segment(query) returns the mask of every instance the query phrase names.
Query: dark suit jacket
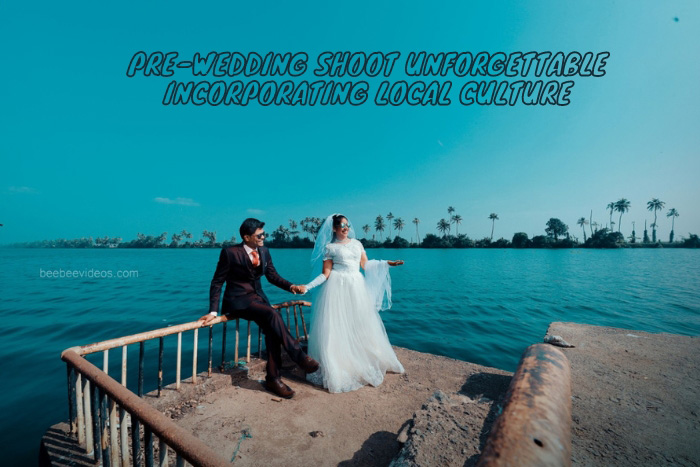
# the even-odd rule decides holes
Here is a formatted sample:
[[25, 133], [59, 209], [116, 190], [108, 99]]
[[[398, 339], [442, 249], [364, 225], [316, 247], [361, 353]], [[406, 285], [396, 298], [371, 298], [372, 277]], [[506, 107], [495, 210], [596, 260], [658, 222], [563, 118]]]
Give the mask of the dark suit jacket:
[[258, 248], [261, 265], [255, 269], [242, 244], [222, 249], [215, 273], [212, 280], [210, 290], [210, 311], [219, 311], [219, 303], [222, 287], [225, 281], [226, 285], [223, 299], [222, 314], [226, 314], [236, 310], [246, 309], [259, 296], [265, 303], [271, 304], [263, 291], [260, 280], [263, 275], [274, 285], [290, 292], [292, 283], [284, 279], [279, 275], [274, 267], [268, 248], [263, 246]]

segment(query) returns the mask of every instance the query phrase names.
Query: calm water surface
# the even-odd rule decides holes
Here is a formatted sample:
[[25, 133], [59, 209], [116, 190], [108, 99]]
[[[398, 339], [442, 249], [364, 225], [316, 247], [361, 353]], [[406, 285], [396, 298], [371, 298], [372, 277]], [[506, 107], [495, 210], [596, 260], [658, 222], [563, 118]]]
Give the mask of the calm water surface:
[[[700, 250], [656, 249], [601, 251], [575, 250], [375, 250], [367, 250], [371, 259], [405, 259], [406, 265], [392, 270], [394, 307], [382, 314], [392, 344], [513, 371], [524, 348], [542, 339], [551, 321], [570, 321], [648, 331], [700, 335]], [[207, 311], [209, 283], [218, 259], [219, 250], [86, 250], [0, 249], [0, 316], [2, 320], [0, 358], [4, 385], [1, 409], [0, 435], [4, 445], [3, 464], [35, 464], [39, 439], [49, 425], [67, 418], [65, 371], [59, 352], [68, 347], [194, 320]], [[309, 250], [273, 250], [273, 258], [280, 274], [293, 282], [307, 282]], [[112, 271], [138, 271], [138, 278], [41, 278], [41, 270]], [[157, 343], [147, 345], [147, 390], [155, 386]], [[267, 285], [268, 297], [276, 303], [294, 296]], [[134, 379], [137, 345], [130, 351], [129, 387]], [[166, 339], [166, 359], [174, 356], [175, 341]], [[110, 366], [118, 372], [120, 352], [112, 352]], [[206, 361], [206, 333], [202, 333], [200, 361]], [[172, 382], [174, 369], [169, 369], [164, 377]], [[182, 368], [191, 368], [191, 361], [185, 356]], [[193, 345], [185, 335], [185, 347]]]

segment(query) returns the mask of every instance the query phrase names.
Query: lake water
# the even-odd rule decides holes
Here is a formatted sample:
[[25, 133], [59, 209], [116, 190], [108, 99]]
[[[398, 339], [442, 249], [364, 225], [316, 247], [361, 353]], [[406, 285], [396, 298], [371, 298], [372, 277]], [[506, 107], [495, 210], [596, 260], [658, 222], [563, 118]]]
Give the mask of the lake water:
[[[687, 249], [555, 250], [408, 250], [367, 250], [371, 259], [405, 259], [406, 265], [392, 269], [394, 307], [382, 314], [391, 342], [396, 345], [513, 371], [525, 346], [542, 340], [550, 321], [569, 321], [655, 332], [700, 335], [700, 251]], [[66, 371], [59, 354], [65, 348], [195, 320], [208, 311], [208, 288], [220, 251], [211, 249], [197, 250], [97, 250], [0, 249], [0, 316], [2, 320], [0, 356], [4, 387], [0, 408], [0, 439], [4, 440], [3, 465], [36, 464], [39, 439], [49, 425], [67, 418]], [[280, 275], [294, 282], [307, 282], [309, 250], [273, 250], [273, 258]], [[112, 272], [112, 278], [46, 278], [46, 271], [61, 270]], [[154, 388], [157, 343], [147, 344], [146, 390]], [[289, 294], [266, 284], [266, 292], [273, 303], [294, 298]], [[130, 388], [133, 380], [138, 346], [130, 346]], [[166, 358], [174, 356], [175, 337], [166, 339]], [[206, 362], [206, 333], [201, 333], [200, 362]], [[120, 352], [112, 352], [110, 367], [118, 372]], [[138, 277], [116, 278], [117, 271], [138, 271]], [[166, 382], [173, 382], [173, 368], [166, 370]], [[182, 368], [192, 368], [186, 356]], [[185, 337], [185, 347], [193, 345]]]

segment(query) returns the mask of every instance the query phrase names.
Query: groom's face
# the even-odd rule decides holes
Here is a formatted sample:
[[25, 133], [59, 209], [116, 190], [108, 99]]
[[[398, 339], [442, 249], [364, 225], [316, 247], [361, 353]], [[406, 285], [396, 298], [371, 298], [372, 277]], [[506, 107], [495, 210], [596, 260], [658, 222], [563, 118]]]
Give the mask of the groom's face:
[[262, 228], [258, 228], [253, 235], [245, 235], [244, 238], [245, 243], [252, 249], [256, 249], [259, 247], [263, 246], [264, 242], [265, 234]]

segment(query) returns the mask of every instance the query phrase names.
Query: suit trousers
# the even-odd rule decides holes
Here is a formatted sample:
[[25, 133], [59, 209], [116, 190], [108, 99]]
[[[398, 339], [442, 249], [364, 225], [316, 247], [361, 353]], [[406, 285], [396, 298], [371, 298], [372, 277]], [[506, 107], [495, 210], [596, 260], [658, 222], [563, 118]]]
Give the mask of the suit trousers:
[[248, 308], [241, 310], [235, 310], [229, 313], [229, 317], [240, 318], [255, 322], [265, 335], [265, 342], [268, 354], [267, 367], [267, 379], [275, 379], [280, 377], [281, 366], [282, 362], [281, 349], [283, 347], [293, 361], [297, 363], [301, 362], [306, 356], [300, 346], [296, 339], [294, 339], [288, 330], [279, 312], [266, 303], [261, 299], [251, 303]]

